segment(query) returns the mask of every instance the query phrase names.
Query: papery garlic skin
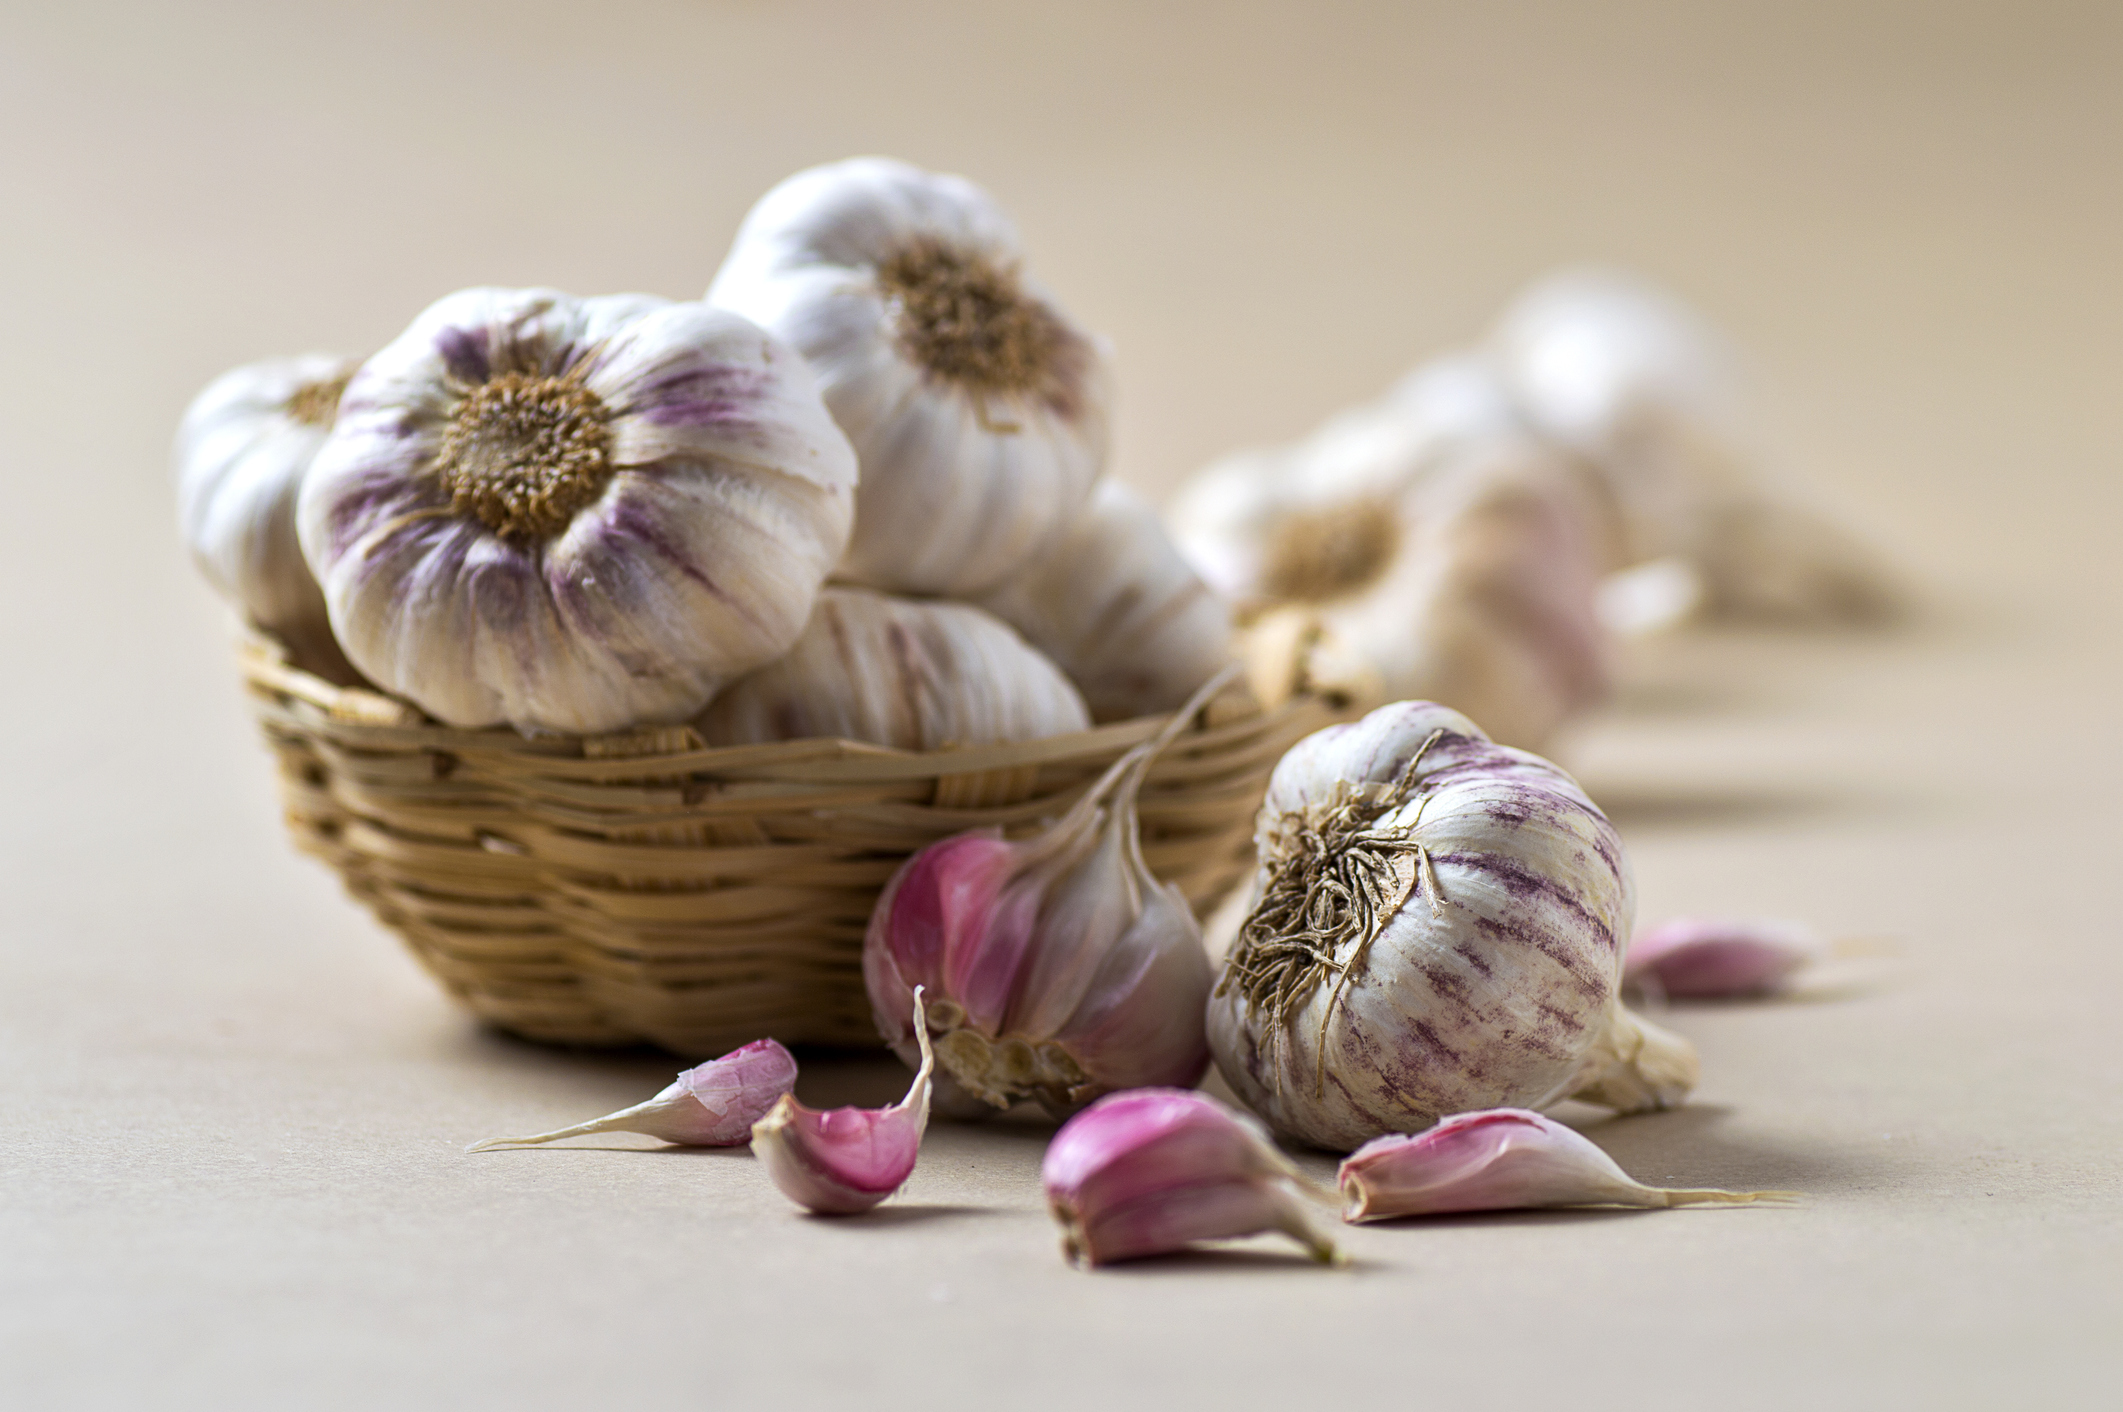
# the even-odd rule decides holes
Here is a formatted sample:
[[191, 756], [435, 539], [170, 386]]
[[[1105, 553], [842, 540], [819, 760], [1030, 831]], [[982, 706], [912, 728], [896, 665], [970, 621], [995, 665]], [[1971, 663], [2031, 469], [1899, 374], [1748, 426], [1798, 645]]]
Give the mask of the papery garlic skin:
[[786, 650], [803, 627], [817, 589], [847, 542], [856, 464], [801, 358], [777, 339], [729, 312], [635, 294], [578, 300], [550, 290], [471, 289], [440, 300], [355, 375], [299, 498], [300, 538], [349, 657], [372, 679], [452, 726], [591, 733], [688, 719], [718, 686]]
[[353, 360], [328, 353], [248, 363], [217, 378], [191, 403], [181, 423], [174, 451], [181, 533], [208, 581], [252, 621], [286, 641], [300, 663], [351, 680], [331, 631], [324, 595], [303, 557], [296, 530], [296, 503], [301, 484], [330, 432]]
[[797, 1076], [797, 1063], [784, 1045], [763, 1038], [679, 1074], [673, 1083], [648, 1100], [598, 1119], [541, 1134], [483, 1141], [466, 1150], [476, 1152], [507, 1146], [541, 1145], [569, 1137], [605, 1132], [637, 1132], [679, 1145], [717, 1147], [747, 1144], [754, 1124], [791, 1090]]
[[838, 576], [893, 592], [966, 596], [990, 589], [1035, 555], [1085, 503], [1107, 454], [1109, 382], [1104, 351], [1021, 274], [1017, 232], [985, 192], [968, 181], [881, 158], [858, 158], [801, 171], [767, 193], [748, 215], [706, 298], [777, 332], [809, 359], [833, 416], [854, 444], [862, 466], [855, 531]]
[[1545, 759], [1494, 744], [1467, 718], [1430, 702], [1402, 702], [1301, 740], [1275, 768], [1259, 818], [1253, 908], [1228, 956], [1208, 1013], [1208, 1037], [1220, 1073], [1244, 1102], [1282, 1136], [1342, 1152], [1385, 1133], [1419, 1131], [1448, 1113], [1504, 1106], [1540, 1107], [1571, 1095], [1627, 1111], [1678, 1104], [1696, 1080], [1693, 1047], [1631, 1014], [1618, 1001], [1621, 944], [1634, 916], [1634, 884], [1618, 835], [1574, 781]]
[[983, 606], [1022, 632], [1032, 644], [1056, 662], [1082, 690], [1094, 720], [1108, 722], [1173, 710], [1232, 659], [1232, 621], [1229, 603], [1204, 583], [1172, 544], [1154, 507], [1123, 482], [1102, 480], [1087, 507], [1050, 545], [1044, 556], [979, 600]]
[[1621, 977], [1625, 989], [1662, 999], [1718, 999], [1754, 997], [1776, 993], [1800, 970], [1824, 957], [1830, 949], [1818, 935], [1801, 923], [1758, 919], [1677, 918], [1637, 934], [1630, 943]]
[[1342, 1163], [1337, 1174], [1348, 1222], [1479, 1211], [1599, 1205], [1653, 1208], [1711, 1204], [1737, 1205], [1790, 1200], [1791, 1193], [1650, 1187], [1631, 1179], [1615, 1161], [1583, 1135], [1536, 1112], [1507, 1108], [1452, 1115], [1421, 1134], [1382, 1136], [1364, 1145]]
[[1053, 1215], [1062, 1228], [1064, 1255], [1073, 1263], [1092, 1267], [1178, 1251], [1197, 1241], [1234, 1238], [1272, 1231], [1288, 1235], [1324, 1264], [1339, 1259], [1335, 1245], [1310, 1220], [1303, 1194], [1312, 1186], [1272, 1144], [1256, 1122], [1197, 1092], [1166, 1088], [1144, 1088], [1105, 1096], [1066, 1122], [1049, 1145], [1042, 1163], [1042, 1183]]
[[912, 1030], [920, 1038], [921, 1062], [906, 1097], [897, 1105], [876, 1110], [845, 1107], [829, 1110], [811, 1110], [786, 1093], [752, 1128], [753, 1149], [778, 1189], [796, 1203], [820, 1214], [859, 1214], [876, 1206], [906, 1183], [916, 1164], [929, 1113], [934, 1062], [926, 1037], [922, 993], [918, 988], [912, 997]]
[[820, 593], [806, 627], [787, 654], [721, 690], [695, 723], [706, 744], [719, 746], [811, 737], [846, 739], [914, 750], [1038, 739], [1088, 729], [1091, 720], [1082, 697], [1061, 670], [1004, 623], [972, 605], [899, 599], [859, 589], [829, 587]]
[[1060, 1116], [1109, 1091], [1156, 1085], [1191, 1086], [1207, 1070], [1208, 1055], [1200, 1018], [1212, 978], [1198, 923], [1178, 887], [1157, 881], [1143, 860], [1135, 801], [1148, 762], [1231, 675], [1222, 672], [1198, 691], [1159, 735], [1129, 751], [1057, 822], [1032, 837], [1011, 842], [992, 829], [959, 834], [916, 852], [888, 882], [873, 911], [864, 947], [864, 977], [881, 1035], [907, 1062], [930, 1038], [906, 1027], [909, 995], [926, 987], [945, 1110], [962, 1118], [1031, 1098]]

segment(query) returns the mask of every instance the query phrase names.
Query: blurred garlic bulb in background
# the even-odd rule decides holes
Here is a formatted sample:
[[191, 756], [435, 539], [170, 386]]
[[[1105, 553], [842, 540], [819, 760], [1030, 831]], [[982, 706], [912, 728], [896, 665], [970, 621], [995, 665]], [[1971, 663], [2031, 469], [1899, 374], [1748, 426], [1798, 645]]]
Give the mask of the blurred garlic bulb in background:
[[1504, 1106], [1539, 1108], [1569, 1096], [1627, 1111], [1675, 1105], [1698, 1075], [1693, 1046], [1631, 1014], [1619, 1001], [1622, 949], [1634, 916], [1634, 885], [1619, 836], [1570, 776], [1540, 757], [1494, 745], [1466, 717], [1428, 702], [1402, 702], [1305, 738], [1277, 764], [1259, 816], [1253, 906], [1228, 954], [1208, 1010], [1208, 1039], [1219, 1071], [1240, 1099], [1282, 1135], [1343, 1152], [1384, 1133], [1419, 1131], [1449, 1113]]
[[1022, 275], [1016, 231], [986, 193], [968, 181], [881, 158], [859, 158], [800, 171], [767, 193], [750, 212], [706, 297], [775, 331], [809, 359], [833, 415], [855, 446], [861, 468], [856, 529], [839, 576], [888, 591], [967, 596], [992, 588], [1029, 559], [1081, 509], [1103, 468], [1107, 450], [1109, 390], [1104, 351]]
[[1040, 559], [979, 601], [1060, 666], [1080, 688], [1094, 720], [1106, 722], [1173, 710], [1232, 659], [1231, 612], [1227, 602], [1205, 584], [1173, 546], [1154, 507], [1124, 483], [1102, 480], [1087, 507]]
[[355, 678], [332, 636], [324, 596], [302, 555], [296, 529], [296, 502], [301, 483], [332, 427], [342, 393], [356, 363], [338, 355], [312, 354], [250, 363], [218, 377], [190, 405], [180, 426], [174, 454], [181, 530], [198, 566], [215, 588], [254, 623], [284, 640], [297, 663], [349, 684]]
[[913, 750], [1036, 739], [1087, 729], [1091, 723], [1082, 698], [1061, 671], [1002, 622], [971, 605], [894, 598], [861, 589], [829, 587], [820, 593], [804, 631], [787, 654], [720, 691], [695, 723], [705, 743], [718, 746], [810, 737], [849, 739]]
[[1742, 435], [1736, 359], [1720, 338], [1677, 299], [1647, 284], [1611, 270], [1570, 270], [1542, 279], [1519, 296], [1499, 320], [1489, 340], [1490, 356], [1527, 419], [1541, 434], [1581, 455], [1599, 471], [1620, 513], [1625, 565], [1670, 560], [1698, 577], [1695, 595], [1671, 595], [1676, 609], [1718, 616], [1854, 622], [1888, 616], [1899, 607], [1900, 592], [1875, 553], [1782, 487], [1765, 480]]
[[1470, 446], [1518, 432], [1519, 420], [1505, 388], [1478, 357], [1456, 356], [1425, 363], [1377, 400], [1340, 412], [1296, 444], [1229, 455], [1190, 478], [1172, 498], [1167, 516], [1178, 548], [1211, 586], [1241, 605], [1328, 599], [1363, 584], [1390, 550], [1392, 533], [1379, 523], [1376, 510]]
[[442, 299], [353, 377], [297, 509], [301, 541], [348, 656], [372, 679], [450, 725], [590, 733], [688, 719], [722, 683], [783, 653], [801, 632], [819, 586], [847, 543], [856, 463], [800, 356], [777, 339], [729, 312], [637, 294], [578, 300], [550, 290], [471, 289]]

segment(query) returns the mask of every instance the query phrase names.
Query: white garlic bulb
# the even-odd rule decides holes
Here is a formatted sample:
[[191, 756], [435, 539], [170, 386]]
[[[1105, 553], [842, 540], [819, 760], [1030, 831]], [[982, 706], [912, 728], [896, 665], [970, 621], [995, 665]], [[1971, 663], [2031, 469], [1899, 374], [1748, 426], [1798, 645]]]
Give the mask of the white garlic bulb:
[[846, 544], [856, 464], [801, 358], [780, 341], [730, 312], [636, 294], [579, 300], [550, 290], [471, 289], [442, 299], [352, 378], [333, 432], [304, 482], [297, 514], [301, 540], [347, 654], [369, 677], [454, 726], [591, 733], [689, 719], [718, 686], [786, 650], [805, 624], [817, 589]]
[[1232, 659], [1230, 604], [1206, 585], [1173, 546], [1154, 507], [1124, 483], [1102, 480], [1086, 509], [1038, 560], [978, 601], [1060, 666], [1082, 691], [1094, 721], [1107, 722], [1173, 710]]
[[1313, 608], [1327, 641], [1319, 651], [1354, 654], [1384, 700], [1436, 700], [1474, 718], [1496, 740], [1526, 749], [1541, 749], [1565, 723], [1605, 695], [1608, 682], [1606, 641], [1597, 613], [1599, 511], [1579, 477], [1538, 442], [1516, 437], [1469, 448], [1446, 467], [1371, 511], [1370, 529], [1379, 539], [1374, 576]]
[[913, 750], [1035, 739], [1087, 729], [1091, 723], [1082, 698], [1060, 670], [999, 620], [971, 605], [898, 599], [860, 589], [830, 586], [819, 594], [808, 625], [787, 654], [724, 688], [695, 722], [706, 743], [719, 746], [811, 737], [855, 740]]
[[212, 584], [253, 622], [285, 640], [298, 663], [350, 680], [330, 629], [324, 596], [301, 553], [294, 512], [301, 482], [331, 429], [353, 362], [337, 355], [312, 354], [249, 364], [218, 377], [190, 405], [180, 426], [174, 451], [181, 530], [198, 566]]
[[1465, 716], [1427, 702], [1402, 702], [1307, 737], [1276, 766], [1259, 818], [1253, 907], [1227, 957], [1207, 1018], [1217, 1068], [1238, 1096], [1285, 1136], [1342, 1151], [1386, 1133], [1419, 1131], [1447, 1114], [1494, 1107], [1538, 1108], [1571, 1095], [1626, 1111], [1677, 1104], [1694, 1084], [1698, 1065], [1691, 1045], [1634, 1017], [1618, 1001], [1623, 946], [1634, 916], [1634, 884], [1618, 835], [1568, 774], [1536, 756], [1492, 744]]
[[1191, 477], [1173, 497], [1168, 516], [1178, 548], [1217, 591], [1242, 604], [1321, 600], [1345, 593], [1378, 569], [1387, 532], [1378, 519], [1378, 506], [1399, 496], [1474, 445], [1517, 434], [1522, 426], [1507, 391], [1481, 358], [1455, 355], [1420, 366], [1374, 402], [1346, 409], [1293, 445], [1231, 454]]
[[1033, 556], [1084, 504], [1107, 456], [1109, 390], [1104, 351], [1021, 274], [1017, 233], [988, 196], [970, 182], [885, 159], [863, 157], [806, 170], [775, 186], [750, 212], [706, 297], [777, 332], [809, 359], [834, 417], [855, 445], [861, 467], [856, 528], [839, 577], [889, 591], [966, 597], [992, 587]]
[[1490, 339], [1490, 356], [1529, 421], [1545, 436], [1577, 453], [1599, 472], [1619, 512], [1625, 565], [1671, 558], [1695, 577], [1693, 607], [1710, 616], [1822, 621], [1877, 619], [1900, 608], [1902, 592], [1876, 553], [1764, 475], [1742, 429], [1736, 359], [1720, 338], [1677, 299], [1628, 276], [1609, 271], [1577, 270], [1550, 276], [1523, 293], [1502, 316]]

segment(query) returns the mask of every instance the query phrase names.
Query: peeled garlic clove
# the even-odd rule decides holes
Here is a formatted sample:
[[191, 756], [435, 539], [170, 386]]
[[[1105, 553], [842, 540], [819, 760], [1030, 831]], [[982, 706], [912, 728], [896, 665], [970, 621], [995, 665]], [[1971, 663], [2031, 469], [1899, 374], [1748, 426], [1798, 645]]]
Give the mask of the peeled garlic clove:
[[1228, 670], [1205, 684], [1157, 736], [1128, 752], [1060, 820], [1032, 838], [1008, 842], [989, 830], [956, 836], [919, 851], [889, 881], [873, 912], [864, 948], [864, 977], [881, 1034], [906, 1061], [931, 1038], [906, 1026], [909, 996], [927, 986], [938, 1063], [953, 1089], [1000, 1109], [1030, 1097], [1060, 1116], [1111, 1090], [1155, 1085], [1192, 1085], [1209, 1062], [1200, 1019], [1212, 976], [1197, 923], [1182, 893], [1152, 876], [1142, 855], [1135, 801], [1149, 763], [1233, 673]]
[[845, 1108], [812, 1110], [785, 1093], [752, 1128], [752, 1147], [776, 1186], [795, 1203], [822, 1214], [855, 1214], [871, 1209], [901, 1188], [914, 1170], [928, 1117], [934, 1062], [927, 1037], [922, 993], [918, 988], [912, 996], [913, 1029], [921, 1048], [921, 1064], [906, 1096], [899, 1104], [882, 1109]]
[[1791, 1200], [1791, 1193], [1655, 1188], [1634, 1181], [1599, 1147], [1574, 1130], [1531, 1111], [1506, 1108], [1453, 1115], [1422, 1134], [1383, 1136], [1364, 1145], [1342, 1163], [1337, 1178], [1345, 1202], [1344, 1219], [1353, 1222], [1475, 1211], [1595, 1205], [1657, 1208], [1699, 1204], [1735, 1205]]
[[216, 378], [190, 405], [180, 426], [174, 451], [181, 530], [198, 566], [213, 585], [251, 620], [288, 643], [298, 663], [349, 683], [355, 678], [332, 636], [324, 596], [302, 555], [296, 529], [296, 503], [302, 481], [330, 432], [354, 361], [335, 355], [315, 354], [252, 363]]
[[749, 1140], [753, 1124], [794, 1087], [797, 1065], [787, 1049], [772, 1039], [755, 1041], [679, 1074], [673, 1083], [645, 1102], [590, 1121], [532, 1136], [489, 1139], [466, 1149], [474, 1153], [506, 1146], [539, 1145], [570, 1137], [603, 1132], [635, 1132], [680, 1145], [716, 1147], [741, 1145]]
[[440, 300], [355, 375], [299, 497], [300, 539], [348, 656], [373, 680], [453, 726], [590, 733], [687, 720], [721, 684], [788, 650], [849, 533], [856, 462], [801, 358], [777, 339], [729, 312], [637, 294], [578, 300], [550, 290], [472, 289]]
[[1324, 1264], [1339, 1259], [1335, 1244], [1312, 1224], [1303, 1195], [1313, 1187], [1270, 1143], [1259, 1125], [1198, 1092], [1151, 1088], [1107, 1095], [1066, 1122], [1050, 1144], [1042, 1164], [1042, 1179], [1051, 1212], [1062, 1228], [1064, 1255], [1076, 1264], [1094, 1266], [1178, 1251], [1197, 1241], [1234, 1238], [1272, 1231], [1288, 1235]]
[[980, 600], [984, 607], [1019, 630], [1078, 684], [1095, 721], [1123, 720], [1174, 709], [1232, 659], [1230, 605], [1202, 581], [1173, 546], [1154, 508], [1125, 484], [1102, 480], [1084, 512], [1052, 543], [1044, 556]]
[[1630, 943], [1622, 975], [1625, 989], [1673, 999], [1737, 998], [1770, 994], [1782, 988], [1796, 972], [1826, 955], [1828, 947], [1811, 929], [1794, 922], [1678, 918], [1638, 934]]
[[967, 596], [992, 588], [1034, 556], [1084, 504], [1107, 456], [1109, 392], [1105, 353], [1021, 273], [1017, 233], [986, 193], [966, 180], [879, 158], [860, 158], [800, 171], [767, 193], [749, 214], [706, 298], [783, 335], [810, 361], [835, 419], [854, 444], [862, 466], [855, 531], [838, 576], [897, 593]]
[[1503, 1106], [1538, 1108], [1570, 1095], [1628, 1110], [1678, 1104], [1696, 1079], [1696, 1056], [1687, 1042], [1632, 1015], [1619, 1003], [1620, 944], [1634, 917], [1634, 885], [1619, 836], [1574, 781], [1547, 760], [1494, 744], [1465, 717], [1429, 702], [1399, 703], [1301, 740], [1275, 768], [1255, 832], [1260, 855], [1251, 911], [1230, 951], [1207, 1015], [1217, 1068], [1241, 1099], [1281, 1135], [1343, 1152], [1384, 1133], [1423, 1130], [1445, 1114]]
[[821, 592], [804, 630], [786, 656], [748, 674], [719, 693], [695, 723], [706, 744], [729, 745], [812, 737], [865, 741], [912, 750], [1036, 739], [1088, 729], [1091, 722], [1081, 695], [1057, 667], [1001, 621], [971, 605], [898, 599], [860, 589], [828, 588]]

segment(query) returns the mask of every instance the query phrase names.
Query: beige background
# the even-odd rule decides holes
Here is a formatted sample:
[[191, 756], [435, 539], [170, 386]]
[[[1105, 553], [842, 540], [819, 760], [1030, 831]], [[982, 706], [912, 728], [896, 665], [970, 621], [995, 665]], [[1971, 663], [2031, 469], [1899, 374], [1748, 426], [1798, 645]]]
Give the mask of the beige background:
[[[1834, 1407], [2109, 1407], [2123, 1363], [2123, 1068], [2117, 1028], [2118, 524], [2123, 445], [2123, 24], [2106, 5], [878, 5], [795, 3], [32, 5], [0, 10], [0, 662], [0, 1096], [0, 1400], [19, 1407], [956, 1406]], [[1794, 477], [1892, 551], [1930, 593], [1928, 618], [1897, 637], [1711, 636], [1634, 655], [1621, 698], [1568, 753], [1633, 844], [1648, 919], [1688, 910], [1798, 915], [1836, 934], [1899, 937], [1904, 958], [1873, 990], [1814, 1003], [1674, 1012], [1706, 1059], [1698, 1104], [1588, 1130], [1645, 1179], [1805, 1189], [1803, 1209], [1478, 1217], [1351, 1234], [1352, 1271], [1316, 1272], [1262, 1247], [1089, 1276], [1063, 1268], [1037, 1197], [1040, 1128], [937, 1129], [909, 1191], [870, 1221], [795, 1217], [744, 1155], [596, 1150], [462, 1157], [468, 1139], [569, 1121], [637, 1099], [669, 1076], [665, 1058], [548, 1053], [478, 1033], [278, 830], [266, 759], [243, 715], [222, 615], [176, 544], [165, 449], [184, 400], [222, 367], [265, 353], [375, 347], [434, 296], [475, 281], [696, 294], [752, 198], [799, 165], [867, 150], [971, 173], [1015, 210], [1041, 273], [1120, 353], [1119, 472], [1157, 489], [1229, 445], [1290, 436], [1477, 328], [1519, 282], [1567, 258], [1619, 260], [1674, 284], [1753, 354], [1766, 436]], [[818, 1061], [809, 1096], [883, 1098], [904, 1081], [892, 1066]]]

